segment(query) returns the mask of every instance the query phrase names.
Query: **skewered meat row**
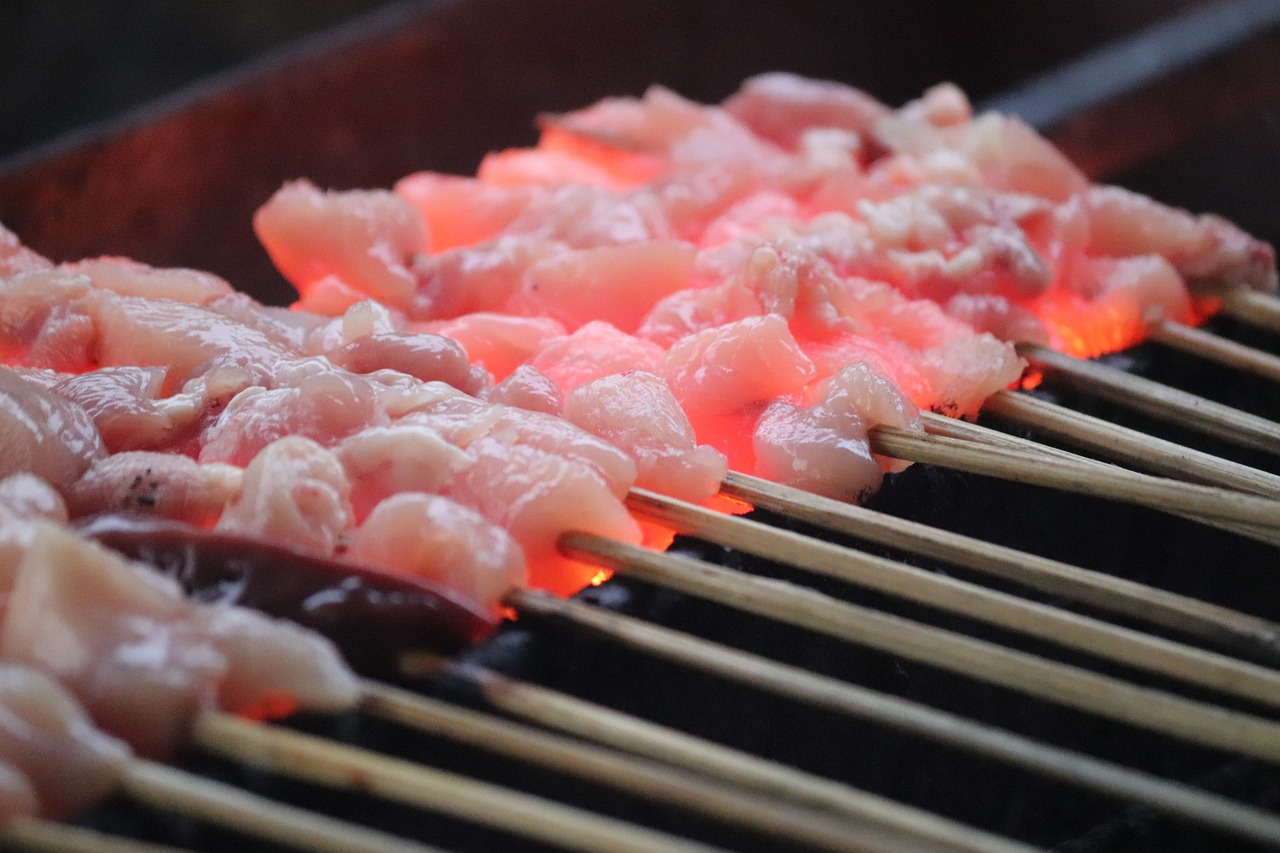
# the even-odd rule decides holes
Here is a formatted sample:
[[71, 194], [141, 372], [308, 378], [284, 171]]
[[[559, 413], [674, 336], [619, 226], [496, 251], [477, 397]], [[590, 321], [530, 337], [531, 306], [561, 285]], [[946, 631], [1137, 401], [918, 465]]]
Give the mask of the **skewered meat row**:
[[[544, 119], [538, 146], [489, 154], [473, 179], [419, 172], [386, 191], [323, 192], [304, 181], [287, 184], [258, 213], [254, 224], [264, 245], [300, 295], [297, 308], [335, 314], [368, 297], [379, 301], [406, 327], [453, 337], [502, 383], [520, 366], [538, 371], [568, 397], [606, 377], [651, 373], [665, 384], [701, 442], [725, 453], [729, 466], [848, 500], [873, 490], [893, 463], [870, 454], [866, 431], [881, 423], [914, 428], [917, 408], [971, 417], [989, 394], [1018, 380], [1023, 366], [1011, 343], [1030, 340], [1087, 356], [1133, 344], [1159, 318], [1190, 322], [1213, 310], [1212, 295], [1232, 288], [1275, 289], [1273, 250], [1219, 218], [1177, 211], [1116, 187], [1094, 186], [1057, 151], [1015, 118], [974, 115], [960, 90], [944, 84], [897, 111], [843, 86], [774, 73], [755, 78], [719, 107], [699, 106], [657, 86], [640, 98], [611, 98], [580, 111]], [[578, 399], [565, 413], [581, 425], [598, 424]], [[540, 387], [526, 369], [512, 383]]]
[[227, 604], [200, 604], [187, 599], [176, 583], [87, 540], [65, 524], [66, 510], [60, 495], [47, 483], [31, 473], [17, 473], [0, 483], [0, 819], [26, 814], [64, 815], [110, 791], [130, 751], [152, 757], [169, 756], [184, 739], [186, 726], [197, 709], [212, 707], [259, 717], [281, 716], [298, 708], [330, 712], [352, 707], [357, 697], [357, 681], [329, 641], [290, 622]]
[[107, 795], [115, 788], [130, 752], [127, 744], [98, 730], [76, 699], [53, 678], [29, 666], [0, 663], [0, 822], [26, 815], [65, 816]]
[[[391, 315], [373, 303], [360, 303], [335, 319], [265, 307], [202, 278], [185, 291], [172, 284], [181, 277], [110, 259], [59, 268], [27, 259], [35, 268], [0, 280], [0, 296], [25, 306], [21, 321], [4, 330], [12, 367], [1, 371], [11, 405], [13, 437], [45, 448], [45, 469], [12, 456], [15, 470], [38, 470], [64, 495], [77, 516], [128, 508], [269, 541], [323, 558], [350, 554], [385, 560], [372, 531], [416, 512], [421, 554], [449, 543], [455, 561], [413, 561], [414, 547], [399, 549], [397, 571], [429, 575], [490, 608], [508, 588], [524, 584], [527, 564], [536, 565], [533, 582], [562, 592], [580, 588], [596, 571], [559, 558], [554, 541], [568, 529], [584, 529], [636, 543], [642, 534], [621, 503], [636, 475], [635, 463], [622, 450], [554, 416], [476, 398], [455, 386], [485, 391], [490, 377], [467, 362], [461, 346], [438, 336], [395, 329]], [[38, 347], [64, 325], [77, 329], [74, 346]], [[402, 493], [433, 495], [434, 500], [405, 501], [379, 511], [380, 502]], [[60, 410], [58, 418], [19, 416], [24, 405]], [[165, 285], [161, 296], [143, 295], [156, 281]], [[60, 434], [26, 426], [60, 423]], [[718, 477], [702, 478], [708, 494]]]

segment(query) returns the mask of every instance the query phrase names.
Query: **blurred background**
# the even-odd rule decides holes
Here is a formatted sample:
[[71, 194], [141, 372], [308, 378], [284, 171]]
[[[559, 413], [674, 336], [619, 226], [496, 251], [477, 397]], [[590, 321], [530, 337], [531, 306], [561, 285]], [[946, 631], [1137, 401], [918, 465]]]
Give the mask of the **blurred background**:
[[[92, 122], [103, 120], [155, 98], [386, 7], [467, 5], [463, 2], [394, 3], [389, 0], [225, 0], [218, 2], [174, 2], [170, 0], [5, 0], [0, 3], [0, 159]], [[942, 78], [956, 81], [978, 99], [1086, 50], [1101, 39], [1122, 36], [1165, 14], [1195, 4], [1192, 0], [1130, 0], [1124, 4], [1099, 0], [992, 0], [980, 3], [794, 0], [788, 3], [747, 1], [690, 4], [686, 17], [697, 26], [720, 29], [723, 43], [745, 40], [762, 66], [851, 80], [886, 100], [898, 103]], [[787, 37], [788, 28], [769, 25], [778, 15], [790, 19], [809, 17], [846, 36], [821, 42]], [[680, 4], [637, 0], [628, 4], [599, 4], [619, 14], [645, 17]], [[722, 91], [691, 94], [722, 97], [736, 83], [737, 69], [723, 65], [735, 78], [716, 81]], [[503, 29], [503, 15], [495, 14], [494, 29]], [[567, 5], [539, 2], [529, 7]]]
[[81, 0], [3, 0], [0, 9], [0, 105], [0, 157], [34, 145], [91, 121], [101, 120], [300, 39], [390, 4], [388, 0], [308, 0], [301, 2], [274, 0], [219, 0], [215, 2], [173, 2], [169, 0], [110, 0], [86, 3]]

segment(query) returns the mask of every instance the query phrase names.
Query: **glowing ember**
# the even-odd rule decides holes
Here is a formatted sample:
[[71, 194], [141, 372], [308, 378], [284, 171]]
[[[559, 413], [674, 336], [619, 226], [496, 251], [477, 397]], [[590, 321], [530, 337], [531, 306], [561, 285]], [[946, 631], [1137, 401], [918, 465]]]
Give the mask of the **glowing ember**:
[[261, 697], [256, 704], [234, 710], [237, 715], [247, 719], [261, 722], [286, 718], [300, 709], [296, 697], [283, 693], [272, 693]]
[[[1105, 307], [1093, 305], [1076, 293], [1055, 291], [1046, 294], [1035, 303], [1035, 312], [1045, 326], [1051, 347], [1070, 355], [1088, 358], [1120, 350], [1140, 342], [1146, 335], [1146, 324], [1137, 313], [1139, 307], [1134, 304], [1115, 304]], [[1184, 321], [1187, 317], [1174, 318]]]
[[611, 578], [615, 574], [611, 571], [602, 569], [593, 576], [589, 582], [589, 586], [599, 586]]

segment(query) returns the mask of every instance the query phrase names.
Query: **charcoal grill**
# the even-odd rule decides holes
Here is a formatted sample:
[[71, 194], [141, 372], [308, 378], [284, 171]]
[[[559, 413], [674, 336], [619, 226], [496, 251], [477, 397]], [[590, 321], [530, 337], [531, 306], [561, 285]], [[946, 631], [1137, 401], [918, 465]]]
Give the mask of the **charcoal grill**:
[[[778, 10], [773, 4], [517, 2], [489, 1], [400, 5], [248, 70], [10, 162], [0, 172], [0, 221], [55, 259], [121, 253], [152, 263], [212, 269], [267, 302], [289, 298], [249, 231], [250, 214], [283, 180], [299, 176], [340, 187], [384, 185], [417, 168], [470, 172], [485, 150], [531, 141], [531, 116], [662, 83], [699, 100], [719, 100], [749, 73], [780, 68], [851, 82], [895, 103], [948, 76], [997, 105], [1029, 115], [1093, 173], [1176, 204], [1222, 213], [1264, 239], [1280, 243], [1280, 23], [1278, 3], [1081, 5], [1065, 23], [1061, 11], [1012, 3], [984, 4], [981, 11], [925, 2], [899, 4], [894, 12], [813, 1]], [[981, 849], [997, 840], [1072, 851], [1254, 850], [1267, 845], [1206, 824], [1176, 807], [1158, 808], [998, 757], [992, 745], [977, 749], [903, 729], [902, 707], [882, 718], [840, 711], [844, 683], [1220, 796], [1266, 817], [1280, 808], [1278, 763], [1112, 720], [858, 643], [849, 643], [669, 588], [641, 570], [626, 570], [565, 606], [529, 594], [516, 598], [520, 618], [454, 660], [417, 659], [401, 686], [492, 718], [524, 716], [529, 703], [583, 701], [728, 747], [735, 757], [699, 753], [666, 784], [684, 800], [703, 796], [699, 772], [752, 755], [769, 762], [751, 784], [780, 784], [797, 772], [828, 794], [833, 781], [990, 833], [913, 842], [881, 828], [867, 835], [812, 814], [812, 836], [843, 849]], [[1266, 626], [1280, 619], [1276, 546], [1148, 508], [919, 463], [889, 480], [870, 508], [1257, 617], [1247, 628], [1191, 641], [1270, 667], [1280, 661], [1280, 644]], [[290, 720], [293, 730], [372, 749], [717, 847], [748, 850], [805, 848], [794, 834], [773, 835], [744, 820], [713, 819], [525, 762], [493, 731], [458, 739], [363, 716]], [[1261, 718], [1275, 718], [1275, 705], [1184, 684], [974, 620], [689, 536], [678, 539], [674, 553], [818, 590], [832, 598]], [[277, 801], [457, 850], [559, 849], [543, 840], [435, 810], [409, 809], [360, 791], [336, 791], [261, 768], [249, 758], [194, 748], [178, 766]], [[1129, 373], [1183, 388], [1273, 421], [1280, 419], [1276, 384], [1154, 342], [1100, 360]], [[146, 805], [146, 780], [73, 823], [137, 840], [207, 849], [277, 849], [182, 805], [169, 809]], [[904, 560], [942, 577], [968, 581], [1161, 636], [1187, 640], [1182, 629], [1077, 600], [1058, 587], [1030, 591], [1025, 585], [760, 508], [752, 517], [778, 528]], [[788, 666], [774, 674], [791, 696], [642, 650], [574, 620], [577, 612], [616, 614], [676, 635], [675, 649], [697, 649], [695, 637]], [[1209, 438], [1051, 378], [1034, 396], [1277, 474], [1275, 454]], [[1280, 352], [1276, 334], [1224, 315], [1210, 329], [1267, 352]], [[213, 721], [207, 740], [252, 753], [253, 730]], [[1057, 446], [1052, 433], [986, 413], [981, 424]], [[577, 710], [557, 703], [544, 724], [572, 726]], [[611, 849], [579, 833], [583, 847]]]

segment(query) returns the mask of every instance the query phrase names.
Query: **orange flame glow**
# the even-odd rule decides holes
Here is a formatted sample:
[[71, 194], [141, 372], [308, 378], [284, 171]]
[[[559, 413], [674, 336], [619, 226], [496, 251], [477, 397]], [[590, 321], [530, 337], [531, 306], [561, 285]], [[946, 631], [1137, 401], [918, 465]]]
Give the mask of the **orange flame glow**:
[[1068, 291], [1052, 290], [1038, 300], [1034, 310], [1049, 333], [1052, 347], [1066, 354], [1083, 358], [1089, 358], [1126, 348], [1139, 342], [1145, 337], [1146, 327], [1139, 314], [1137, 306], [1119, 302], [1104, 308]]
[[269, 692], [263, 696], [253, 705], [236, 709], [235, 713], [240, 717], [257, 722], [263, 722], [288, 716], [298, 711], [298, 704], [294, 696], [281, 692]]

